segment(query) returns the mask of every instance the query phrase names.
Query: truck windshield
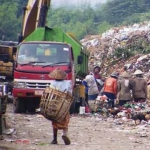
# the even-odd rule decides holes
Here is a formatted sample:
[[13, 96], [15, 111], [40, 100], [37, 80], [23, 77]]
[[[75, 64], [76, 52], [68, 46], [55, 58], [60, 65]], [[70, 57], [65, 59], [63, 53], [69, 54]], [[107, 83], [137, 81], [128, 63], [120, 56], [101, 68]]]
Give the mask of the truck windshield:
[[58, 63], [58, 64], [62, 62], [65, 63], [65, 62], [68, 63], [70, 62], [70, 56], [69, 54], [70, 48], [67, 44], [53, 43], [22, 43], [19, 47], [18, 51], [17, 62], [17, 63], [22, 64], [32, 64], [32, 66], [34, 62], [39, 65], [43, 65], [52, 64]]

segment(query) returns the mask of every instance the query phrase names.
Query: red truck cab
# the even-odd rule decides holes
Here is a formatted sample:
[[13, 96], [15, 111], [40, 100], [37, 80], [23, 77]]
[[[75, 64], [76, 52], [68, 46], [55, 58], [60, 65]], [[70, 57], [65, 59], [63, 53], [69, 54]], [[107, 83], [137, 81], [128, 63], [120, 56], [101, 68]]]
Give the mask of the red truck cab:
[[14, 107], [14, 112], [19, 113], [23, 113], [27, 111], [31, 112], [38, 108], [40, 101], [41, 95], [43, 94], [43, 90], [47, 87], [50, 86], [52, 80], [49, 76], [49, 73], [57, 67], [58, 67], [66, 72], [67, 74], [66, 85], [67, 83], [69, 87], [73, 89], [75, 82], [75, 67], [72, 49], [70, 45], [64, 43], [54, 42], [46, 42], [42, 41], [38, 42], [34, 41], [36, 42], [23, 42], [19, 45], [16, 57], [16, 62], [14, 68], [14, 80], [13, 85]]

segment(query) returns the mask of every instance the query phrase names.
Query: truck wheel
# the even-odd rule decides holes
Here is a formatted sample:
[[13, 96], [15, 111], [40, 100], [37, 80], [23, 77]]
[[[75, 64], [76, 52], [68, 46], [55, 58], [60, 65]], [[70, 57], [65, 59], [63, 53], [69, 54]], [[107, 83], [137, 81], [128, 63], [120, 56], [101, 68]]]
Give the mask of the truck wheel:
[[14, 112], [17, 113], [25, 113], [26, 111], [24, 100], [25, 99], [17, 98], [16, 98], [13, 103]]
[[28, 109], [29, 113], [35, 113], [36, 109], [35, 107], [29, 107]]

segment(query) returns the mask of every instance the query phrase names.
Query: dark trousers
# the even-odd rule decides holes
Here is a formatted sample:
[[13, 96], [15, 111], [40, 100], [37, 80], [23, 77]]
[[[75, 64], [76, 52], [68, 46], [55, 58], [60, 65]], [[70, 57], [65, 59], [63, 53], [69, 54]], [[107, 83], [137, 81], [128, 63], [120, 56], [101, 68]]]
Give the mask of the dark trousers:
[[88, 94], [86, 92], [85, 97], [85, 101], [88, 106]]
[[108, 106], [113, 108], [115, 106], [114, 101], [114, 99], [108, 99]]
[[131, 102], [131, 100], [119, 100], [119, 106], [123, 106], [125, 104], [129, 102]]
[[134, 102], [145, 102], [147, 100], [144, 98], [134, 98]]
[[106, 95], [108, 98], [108, 103], [109, 107], [114, 107], [115, 103], [114, 105], [114, 101], [116, 98], [115, 94], [107, 92], [103, 92], [103, 95]]

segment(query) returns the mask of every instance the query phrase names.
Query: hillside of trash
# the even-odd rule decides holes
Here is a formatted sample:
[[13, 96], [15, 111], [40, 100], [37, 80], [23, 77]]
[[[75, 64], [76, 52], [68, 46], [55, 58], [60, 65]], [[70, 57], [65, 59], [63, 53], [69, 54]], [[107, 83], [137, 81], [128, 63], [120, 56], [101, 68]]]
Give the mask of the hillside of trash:
[[150, 22], [143, 22], [143, 23], [117, 27], [112, 28], [101, 35], [89, 35], [82, 39], [81, 42], [88, 50], [90, 52], [89, 63], [89, 70], [92, 70], [93, 67], [97, 65], [101, 67], [102, 69], [101, 71], [102, 75], [106, 76], [110, 74], [113, 70], [120, 71], [125, 65], [132, 73], [137, 68], [142, 70], [143, 71], [147, 74], [149, 74], [150, 62], [149, 57], [150, 59], [150, 44], [149, 46], [150, 38]]

